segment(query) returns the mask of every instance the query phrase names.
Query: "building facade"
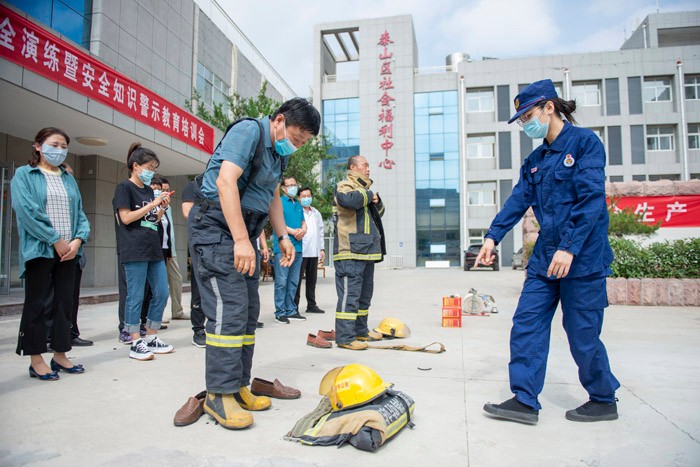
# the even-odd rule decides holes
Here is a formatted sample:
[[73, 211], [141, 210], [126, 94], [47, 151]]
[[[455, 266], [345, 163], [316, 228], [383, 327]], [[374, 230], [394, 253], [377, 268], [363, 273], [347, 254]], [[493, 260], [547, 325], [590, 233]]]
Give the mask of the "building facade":
[[65, 130], [71, 138], [67, 163], [73, 167], [82, 193], [84, 209], [91, 223], [91, 236], [85, 248], [87, 264], [83, 280], [83, 286], [111, 286], [117, 284], [117, 262], [113, 212], [111, 202], [116, 184], [127, 178], [126, 155], [131, 142], [138, 141], [156, 152], [161, 162], [158, 174], [168, 177], [175, 192], [172, 213], [176, 231], [176, 247], [181, 270], [187, 269], [186, 225], [180, 210], [180, 195], [190, 175], [201, 172], [222, 132], [194, 117], [184, 105], [196, 96], [210, 111], [215, 104], [227, 105], [225, 96], [235, 91], [244, 98], [258, 95], [264, 81], [268, 82], [267, 95], [280, 101], [295, 96], [291, 89], [243, 34], [215, 0], [91, 0], [15, 0], [0, 2], [0, 93], [4, 105], [0, 118], [0, 169], [6, 201], [2, 205], [0, 247], [0, 292], [22, 285], [18, 273], [18, 239], [9, 204], [9, 181], [15, 168], [25, 164], [31, 155], [31, 142], [39, 129], [54, 125]]
[[[608, 162], [606, 171], [610, 181], [620, 181], [700, 178], [700, 11], [649, 15], [619, 50], [612, 51], [506, 59], [471, 60], [465, 52], [448, 55], [445, 67], [419, 68], [416, 42], [411, 15], [316, 25], [314, 33], [314, 97], [316, 106], [323, 110], [323, 129], [331, 140], [337, 160], [325, 163], [324, 172], [342, 166], [349, 155], [362, 154], [372, 163], [372, 178], [387, 207], [385, 219], [389, 267], [432, 267], [461, 266], [462, 252], [471, 244], [481, 243], [490, 223], [517, 183], [520, 165], [537, 144], [525, 135], [518, 126], [506, 124], [513, 112], [513, 99], [526, 84], [548, 77], [554, 81], [561, 98], [577, 100], [577, 123], [596, 132], [606, 147]], [[501, 266], [510, 266], [512, 253], [522, 246], [521, 229], [517, 227], [499, 244]]]

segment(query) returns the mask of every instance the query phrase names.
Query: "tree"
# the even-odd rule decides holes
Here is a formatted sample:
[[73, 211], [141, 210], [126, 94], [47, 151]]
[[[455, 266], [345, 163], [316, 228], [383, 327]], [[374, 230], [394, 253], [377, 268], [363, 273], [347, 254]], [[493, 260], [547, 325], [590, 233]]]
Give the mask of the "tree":
[[616, 206], [617, 200], [613, 199], [608, 207], [609, 217], [609, 225], [608, 234], [611, 236], [622, 237], [626, 235], [649, 235], [657, 231], [660, 227], [661, 221], [654, 224], [650, 224], [643, 222], [644, 213], [636, 213], [629, 208], [626, 208], [621, 210]]
[[[201, 100], [199, 93], [193, 88], [193, 99], [185, 101], [185, 106], [195, 112], [198, 117], [225, 132], [230, 123], [244, 117], [260, 118], [272, 114], [280, 107], [281, 103], [267, 96], [266, 92], [268, 84], [266, 80], [255, 98], [243, 98], [237, 93], [227, 97], [228, 111], [226, 111], [223, 104], [214, 104], [213, 111], [209, 111]], [[295, 178], [300, 187], [310, 187], [315, 196], [313, 204], [321, 213], [325, 220], [331, 215], [332, 197], [332, 186], [330, 190], [331, 196], [327, 196], [329, 189], [325, 182], [323, 188], [318, 181], [319, 177], [318, 168], [322, 160], [332, 158], [328, 153], [330, 145], [325, 136], [319, 135], [297, 150], [289, 159], [289, 163], [284, 174]], [[195, 101], [197, 104], [196, 109], [192, 109]]]

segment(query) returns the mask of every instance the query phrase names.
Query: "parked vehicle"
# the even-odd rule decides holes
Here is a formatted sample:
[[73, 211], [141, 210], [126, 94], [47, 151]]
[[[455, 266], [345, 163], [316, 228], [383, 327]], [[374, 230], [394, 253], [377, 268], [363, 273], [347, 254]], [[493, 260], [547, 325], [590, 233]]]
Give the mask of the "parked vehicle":
[[[465, 250], [464, 255], [464, 270], [467, 271], [473, 268], [474, 262], [480, 251], [482, 247], [482, 244], [474, 244], [469, 246], [467, 250]], [[478, 268], [491, 268], [495, 271], [499, 271], [499, 257], [497, 249], [494, 249], [493, 253], [495, 256], [493, 264], [490, 266], [479, 265]]]
[[512, 269], [522, 268], [524, 267], [523, 258], [523, 248], [521, 247], [518, 251], [513, 254], [512, 261]]

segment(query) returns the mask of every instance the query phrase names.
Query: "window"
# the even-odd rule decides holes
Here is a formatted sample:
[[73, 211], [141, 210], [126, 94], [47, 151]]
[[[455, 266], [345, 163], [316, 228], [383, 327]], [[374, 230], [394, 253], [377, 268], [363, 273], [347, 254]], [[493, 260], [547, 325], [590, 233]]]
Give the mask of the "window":
[[674, 129], [670, 126], [649, 126], [647, 129], [647, 134], [646, 138], [647, 142], [647, 150], [652, 151], [662, 151], [675, 150], [674, 137]]
[[466, 107], [468, 113], [489, 112], [494, 112], [494, 92], [492, 88], [487, 88], [485, 89], [468, 89], [466, 96]]
[[610, 182], [623, 182], [624, 178], [623, 176], [610, 176], [609, 179]]
[[700, 124], [688, 124], [688, 149], [700, 149]]
[[645, 102], [650, 103], [654, 102], [671, 101], [672, 97], [671, 84], [671, 78], [665, 77], [657, 77], [655, 78], [645, 78], [643, 93]]
[[485, 234], [486, 236], [487, 230], [474, 229], [469, 229], [469, 245], [479, 245], [483, 244], [484, 240]]
[[323, 125], [323, 133], [331, 144], [329, 153], [333, 158], [322, 161], [322, 170], [324, 179], [332, 175], [331, 171], [344, 169], [349, 157], [360, 154], [360, 127], [359, 98], [347, 98], [345, 99], [332, 99], [324, 100], [322, 105]]
[[685, 99], [690, 100], [700, 100], [700, 75], [686, 75], [684, 80], [685, 88]]
[[572, 99], [576, 101], [577, 106], [601, 106], [600, 89], [600, 82], [579, 82], [572, 84]]
[[468, 191], [469, 205], [473, 206], [496, 205], [496, 182], [483, 182], [481, 183], [468, 183]]
[[229, 106], [227, 97], [229, 96], [229, 87], [217, 76], [203, 64], [199, 62], [197, 64], [197, 76], [196, 89], [203, 103], [210, 108], [214, 108], [215, 105], [221, 105], [224, 112], [228, 114]]
[[490, 158], [495, 158], [495, 135], [475, 135], [467, 137], [467, 157], [471, 159]]
[[588, 128], [596, 134], [603, 144], [605, 144], [604, 135], [604, 130], [605, 129], [597, 127], [599, 128]]
[[10, 3], [36, 20], [52, 28], [84, 48], [89, 49], [91, 24], [92, 6], [92, 0], [36, 0], [32, 1], [22, 0], [9, 0]]
[[639, 175], [633, 175], [632, 178], [633, 181], [639, 181], [641, 182], [646, 181], [646, 175], [641, 174]]

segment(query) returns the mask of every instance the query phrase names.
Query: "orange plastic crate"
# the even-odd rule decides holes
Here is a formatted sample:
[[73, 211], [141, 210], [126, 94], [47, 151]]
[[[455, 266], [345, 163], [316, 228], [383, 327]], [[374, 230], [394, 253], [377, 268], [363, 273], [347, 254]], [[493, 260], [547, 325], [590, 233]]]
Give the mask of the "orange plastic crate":
[[461, 318], [462, 313], [461, 309], [457, 308], [443, 308], [442, 311], [442, 317], [445, 318]]
[[442, 300], [442, 304], [443, 308], [456, 308], [461, 309], [462, 305], [462, 298], [458, 296], [457, 297], [443, 296]]
[[462, 327], [462, 322], [461, 318], [442, 317], [442, 327]]

